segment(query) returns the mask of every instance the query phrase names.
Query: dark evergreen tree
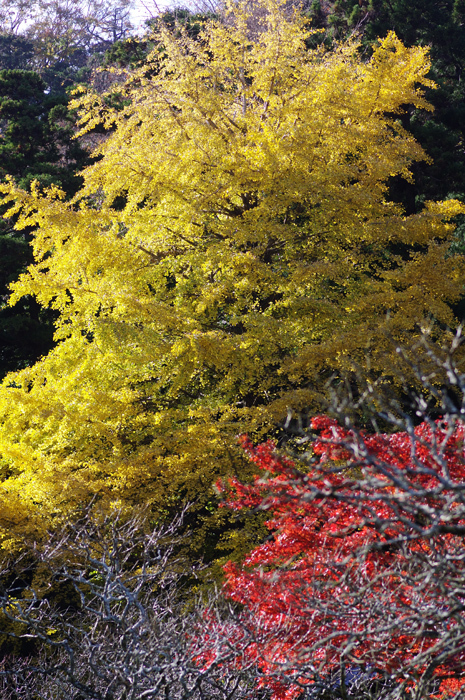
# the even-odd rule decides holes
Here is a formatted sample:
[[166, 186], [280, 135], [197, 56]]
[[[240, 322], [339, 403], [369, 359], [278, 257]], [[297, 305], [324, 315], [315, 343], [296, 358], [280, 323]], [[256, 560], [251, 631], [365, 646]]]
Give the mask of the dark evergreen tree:
[[[47, 94], [45, 82], [34, 72], [18, 70], [1, 70], [0, 75], [0, 179], [12, 176], [21, 187], [29, 189], [35, 179], [43, 188], [55, 183], [71, 196], [78, 188], [81, 180], [75, 173], [87, 162], [87, 154], [73, 137], [74, 131], [74, 121], [68, 109], [66, 95]], [[9, 284], [14, 281], [32, 260], [28, 231], [14, 231], [12, 220], [3, 220], [0, 224], [0, 377], [13, 370], [32, 363], [49, 350], [53, 343], [53, 316], [49, 311], [42, 309], [33, 297], [24, 297], [13, 309], [7, 305]], [[0, 207], [0, 213], [4, 214], [4, 208]]]
[[35, 72], [18, 70], [2, 70], [0, 74], [0, 177], [12, 176], [22, 188], [28, 189], [32, 180], [38, 180], [43, 187], [55, 183], [70, 193], [76, 191], [80, 183], [79, 177], [75, 175], [76, 165], [80, 166], [86, 156], [78, 141], [73, 139], [74, 123], [67, 106], [67, 98], [57, 94], [47, 94], [45, 82]]
[[[120, 68], [128, 68], [132, 69], [143, 64], [149, 54], [155, 47], [155, 41], [151, 35], [164, 25], [173, 31], [176, 27], [182, 28], [191, 38], [197, 38], [204, 24], [216, 16], [212, 13], [197, 13], [182, 7], [165, 10], [158, 17], [146, 20], [147, 32], [144, 37], [129, 37], [128, 39], [116, 41], [105, 53], [103, 61], [104, 66], [116, 66]], [[159, 46], [160, 51], [164, 50]]]
[[34, 42], [27, 38], [22, 36], [11, 34], [0, 34], [0, 70], [29, 69], [33, 66], [34, 46]]

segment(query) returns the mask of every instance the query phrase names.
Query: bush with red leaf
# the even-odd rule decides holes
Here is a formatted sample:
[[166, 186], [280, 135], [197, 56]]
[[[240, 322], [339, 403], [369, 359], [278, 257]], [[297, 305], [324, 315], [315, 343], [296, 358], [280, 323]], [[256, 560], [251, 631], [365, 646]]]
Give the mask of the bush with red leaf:
[[408, 422], [406, 431], [389, 434], [368, 434], [342, 426], [324, 415], [313, 419], [312, 460], [299, 463], [279, 454], [271, 441], [255, 447], [244, 437], [242, 443], [251, 460], [266, 472], [249, 485], [232, 478], [224, 489], [226, 505], [234, 509], [267, 509], [269, 538], [250, 553], [241, 566], [226, 564], [224, 592], [231, 601], [240, 605], [234, 623], [216, 623], [215, 653], [205, 650], [204, 663], [219, 654], [220, 624], [230, 649], [234, 647], [236, 667], [257, 666], [257, 686], [271, 689], [274, 699], [304, 697], [448, 698], [465, 696], [465, 495], [464, 423], [456, 415], [440, 420], [426, 420], [416, 427]]

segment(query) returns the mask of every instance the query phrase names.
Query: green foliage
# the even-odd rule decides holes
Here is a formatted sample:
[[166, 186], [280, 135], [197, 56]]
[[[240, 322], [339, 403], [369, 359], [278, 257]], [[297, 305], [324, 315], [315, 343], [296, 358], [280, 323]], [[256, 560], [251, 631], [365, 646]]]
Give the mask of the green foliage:
[[147, 22], [152, 31], [159, 32], [162, 27], [179, 36], [183, 32], [192, 39], [199, 39], [202, 30], [207, 22], [218, 18], [211, 12], [193, 12], [184, 7], [177, 7], [164, 12], [154, 19]]
[[14, 70], [18, 69], [23, 70], [31, 69], [33, 61], [34, 51], [34, 43], [29, 39], [25, 37], [12, 34], [0, 34], [0, 70]]
[[105, 53], [102, 64], [104, 66], [115, 66], [126, 69], [133, 69], [142, 66], [147, 60], [149, 55], [156, 48], [158, 52], [163, 53], [163, 45], [156, 41], [156, 36], [162, 27], [179, 35], [184, 31], [191, 39], [198, 39], [202, 29], [206, 23], [215, 17], [210, 13], [195, 13], [186, 8], [179, 7], [167, 10], [156, 17], [147, 21], [147, 33], [142, 37], [133, 37], [115, 42]]
[[111, 66], [116, 66], [119, 68], [128, 68], [132, 69], [141, 66], [146, 60], [148, 55], [153, 48], [153, 43], [144, 38], [131, 37], [123, 41], [116, 42], [105, 52], [102, 64], [104, 67]]
[[7, 176], [14, 177], [21, 187], [28, 189], [32, 181], [37, 180], [43, 188], [55, 183], [71, 194], [78, 189], [81, 180], [74, 172], [77, 164], [82, 167], [83, 161], [86, 156], [78, 142], [73, 140], [73, 120], [67, 108], [67, 97], [46, 94], [46, 84], [36, 73], [28, 71], [13, 70], [0, 72], [0, 122], [2, 131], [0, 145], [0, 176], [3, 180]]
[[[20, 186], [28, 190], [34, 181], [44, 188], [56, 184], [71, 195], [75, 193], [82, 181], [75, 171], [87, 163], [88, 155], [74, 138], [74, 120], [68, 109], [66, 96], [46, 93], [46, 83], [35, 72], [18, 70], [2, 70], [0, 74], [0, 178], [13, 177]], [[55, 314], [43, 309], [32, 296], [27, 296], [13, 309], [6, 304], [10, 286], [33, 261], [29, 232], [14, 232], [11, 222], [1, 221], [0, 229], [0, 376], [33, 363], [53, 347], [53, 322]], [[0, 213], [5, 213], [5, 207], [0, 207]]]
[[[32, 364], [49, 351], [53, 345], [53, 324], [54, 314], [42, 308], [32, 296], [25, 296], [14, 309], [7, 305], [3, 299], [0, 303], [0, 375], [3, 376], [7, 373]], [[4, 300], [7, 295], [9, 284], [15, 281], [18, 276], [32, 261], [32, 253], [29, 245], [19, 233], [7, 232], [0, 235], [0, 288]]]

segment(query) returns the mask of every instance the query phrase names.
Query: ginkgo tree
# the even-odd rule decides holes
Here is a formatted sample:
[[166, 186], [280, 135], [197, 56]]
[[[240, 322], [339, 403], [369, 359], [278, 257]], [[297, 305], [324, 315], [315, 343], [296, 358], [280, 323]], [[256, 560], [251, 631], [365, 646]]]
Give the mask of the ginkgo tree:
[[406, 343], [425, 316], [452, 326], [455, 321], [450, 305], [463, 293], [464, 259], [448, 254], [453, 225], [448, 221], [464, 209], [457, 201], [429, 202], [420, 214], [406, 217], [400, 206], [387, 200], [388, 179], [395, 175], [409, 179], [409, 164], [426, 156], [397, 118], [408, 103], [428, 110], [421, 87], [429, 85], [427, 49], [404, 47], [392, 33], [377, 44], [370, 61], [363, 61], [353, 40], [329, 50], [308, 48], [309, 29], [301, 15], [272, 0], [255, 3], [252, 23], [247, 4], [233, 4], [224, 22], [209, 21], [197, 38], [162, 27], [147, 63], [115, 88], [117, 100], [91, 93], [79, 96], [83, 131], [102, 125], [111, 132], [96, 151], [97, 161], [83, 172], [84, 185], [70, 203], [56, 190], [24, 192], [12, 182], [0, 188], [20, 226], [35, 228], [35, 262], [13, 287], [12, 303], [26, 293], [59, 311], [56, 348], [33, 367], [7, 377], [0, 392], [1, 524], [6, 542], [37, 532], [92, 497], [107, 504], [150, 503], [157, 510], [176, 508], [181, 499], [194, 500], [202, 508], [212, 496], [211, 484], [220, 475], [235, 471], [244, 477], [250, 468], [235, 444], [234, 435], [243, 430], [258, 439], [284, 418], [287, 409], [302, 410], [317, 405], [324, 377], [368, 356], [372, 372], [383, 371], [390, 359], [387, 335]]

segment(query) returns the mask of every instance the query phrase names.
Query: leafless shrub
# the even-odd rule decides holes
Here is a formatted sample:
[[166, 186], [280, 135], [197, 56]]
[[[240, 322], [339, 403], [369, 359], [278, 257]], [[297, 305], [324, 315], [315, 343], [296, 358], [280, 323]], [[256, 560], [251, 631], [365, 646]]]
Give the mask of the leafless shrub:
[[[126, 522], [119, 519], [104, 518], [100, 523], [87, 516], [77, 524], [68, 526], [65, 532], [41, 552], [36, 552], [36, 585], [23, 587], [20, 582], [25, 577], [16, 564], [17, 575], [2, 596], [1, 603], [4, 618], [12, 624], [12, 636], [35, 640], [41, 650], [31, 659], [5, 658], [0, 669], [0, 686], [4, 700], [58, 700], [64, 698], [99, 700], [185, 699], [190, 698], [231, 700], [248, 696], [253, 685], [244, 672], [229, 674], [217, 663], [205, 671], [196, 661], [202, 641], [199, 637], [203, 612], [185, 597], [183, 579], [186, 575], [185, 562], [175, 554], [179, 539], [180, 518], [167, 527], [160, 527], [151, 532], [144, 531], [142, 521], [136, 518]], [[189, 578], [195, 577], [195, 571], [188, 571]], [[37, 583], [41, 575], [44, 583]]]

